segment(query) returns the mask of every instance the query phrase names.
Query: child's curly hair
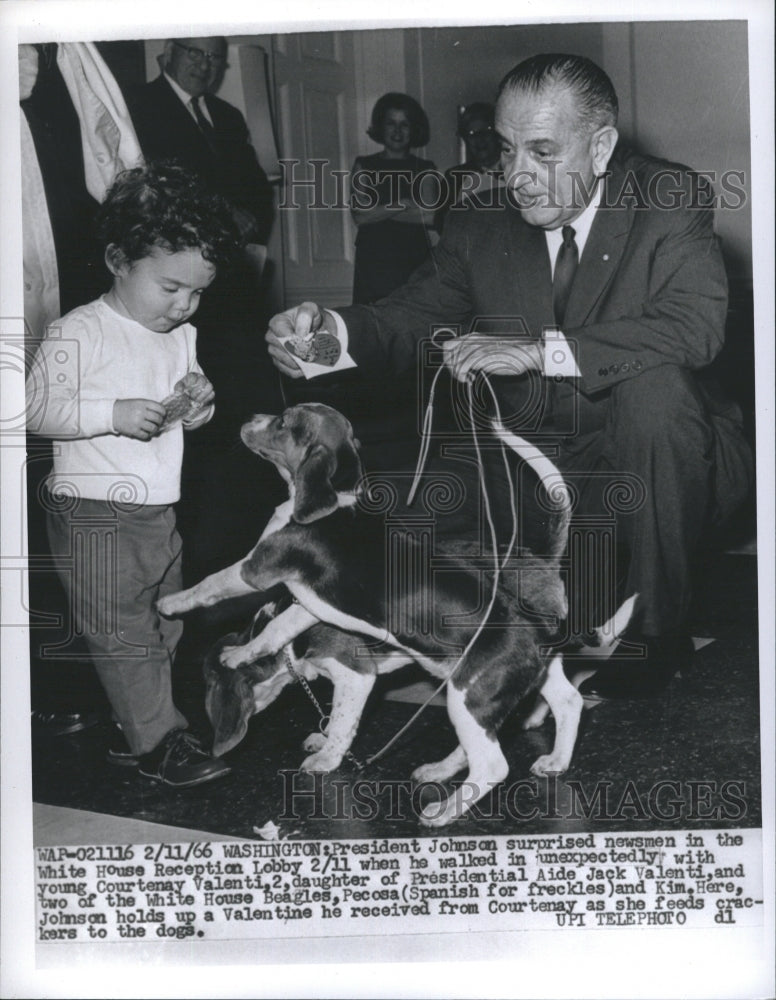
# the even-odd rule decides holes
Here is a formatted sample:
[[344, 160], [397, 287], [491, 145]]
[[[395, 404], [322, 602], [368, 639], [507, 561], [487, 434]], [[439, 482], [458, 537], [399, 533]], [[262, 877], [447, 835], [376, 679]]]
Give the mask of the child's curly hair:
[[216, 265], [227, 265], [233, 261], [239, 245], [238, 231], [233, 221], [229, 204], [223, 197], [209, 189], [196, 175], [174, 162], [158, 162], [124, 171], [117, 176], [97, 214], [96, 221], [98, 234], [106, 247], [113, 245], [129, 264], [145, 257], [155, 246], [169, 252], [197, 248], [204, 259]]

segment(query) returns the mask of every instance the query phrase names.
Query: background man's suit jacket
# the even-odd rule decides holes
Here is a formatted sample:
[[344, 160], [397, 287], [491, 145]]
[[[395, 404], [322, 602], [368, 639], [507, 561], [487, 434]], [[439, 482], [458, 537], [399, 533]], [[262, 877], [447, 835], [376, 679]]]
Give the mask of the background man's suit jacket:
[[158, 159], [174, 159], [198, 173], [238, 207], [247, 210], [257, 219], [257, 231], [251, 238], [251, 242], [266, 243], [272, 223], [272, 196], [266, 174], [258, 162], [244, 118], [238, 109], [215, 96], [206, 95], [203, 99], [213, 123], [218, 155], [214, 154], [192, 115], [184, 106], [162, 74], [155, 80], [127, 93], [127, 102], [142, 150], [147, 160]]

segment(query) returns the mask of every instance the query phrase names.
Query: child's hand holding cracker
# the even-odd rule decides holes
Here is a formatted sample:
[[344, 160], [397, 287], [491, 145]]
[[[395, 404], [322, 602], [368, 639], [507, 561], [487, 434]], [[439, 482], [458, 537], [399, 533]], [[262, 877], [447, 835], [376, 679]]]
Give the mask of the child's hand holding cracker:
[[199, 408], [203, 408], [213, 402], [215, 396], [213, 386], [204, 374], [193, 372], [189, 372], [186, 376], [177, 382], [174, 388], [175, 392], [183, 391], [190, 399], [193, 403], [197, 404]]
[[139, 398], [140, 399], [124, 399], [116, 400], [113, 407], [113, 427], [117, 434], [144, 441], [148, 441], [159, 433], [165, 418], [165, 407], [160, 403], [152, 400]]
[[166, 412], [160, 430], [165, 431], [179, 422], [186, 426], [203, 417], [206, 410], [214, 400], [214, 393], [213, 386], [205, 376], [200, 373], [190, 372], [175, 384], [173, 394], [161, 402]]

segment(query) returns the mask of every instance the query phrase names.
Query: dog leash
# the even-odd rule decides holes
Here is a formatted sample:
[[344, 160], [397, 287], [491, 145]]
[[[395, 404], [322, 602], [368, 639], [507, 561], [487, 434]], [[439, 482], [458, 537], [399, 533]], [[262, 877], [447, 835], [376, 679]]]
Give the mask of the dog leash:
[[325, 727], [329, 720], [330, 716], [325, 713], [322, 708], [305, 677], [296, 670], [287, 647], [284, 647], [284, 654], [285, 664], [289, 673], [297, 683], [299, 683], [310, 699], [319, 713], [320, 719], [319, 725], [321, 733], [325, 735]]
[[[282, 649], [286, 670], [295, 682], [299, 684], [313, 704], [319, 715], [319, 729], [322, 735], [326, 735], [326, 728], [330, 720], [330, 715], [325, 713], [307, 680], [296, 668], [289, 650], [290, 643]], [[365, 765], [349, 750], [345, 752], [344, 757], [352, 762], [358, 771], [362, 771]], [[249, 633], [249, 641], [255, 638], [258, 620], [264, 608], [262, 607], [255, 614]], [[293, 603], [298, 603], [295, 598]]]
[[[289, 673], [300, 685], [306, 693], [318, 712], [319, 716], [319, 729], [322, 735], [325, 736], [327, 726], [330, 720], [330, 715], [326, 714], [323, 710], [306, 678], [301, 673], [296, 670], [291, 657], [288, 651], [288, 647], [284, 647], [284, 654], [285, 664]], [[356, 769], [360, 771], [364, 769], [365, 764], [358, 760], [350, 750], [345, 752], [344, 757], [349, 760], [355, 765]]]
[[[320, 716], [319, 728], [322, 734], [329, 719], [314, 694], [309, 684], [302, 674], [298, 672], [294, 666], [292, 658], [289, 652], [289, 644], [282, 649], [286, 669], [290, 675], [303, 689], [313, 703]], [[262, 606], [256, 613], [253, 620], [249, 634], [249, 641], [256, 637], [256, 626], [260, 615], [265, 610]]]
[[[470, 424], [477, 457], [478, 476], [480, 481], [493, 552], [494, 566], [494, 577], [490, 600], [480, 623], [449, 674], [419, 707], [411, 717], [378, 752], [368, 757], [363, 766], [367, 766], [380, 759], [414, 723], [436, 696], [442, 692], [456, 673], [482, 632], [489, 618], [497, 596], [501, 573], [510, 558], [517, 536], [517, 519], [515, 489], [504, 443], [500, 443], [509, 485], [511, 506], [513, 514], [513, 531], [503, 561], [499, 562], [497, 534], [493, 520], [481, 451], [474, 418], [473, 397], [473, 378], [467, 380], [467, 396]], [[433, 379], [423, 423], [421, 447], [414, 479], [408, 498], [408, 505], [413, 500], [426, 462], [430, 445], [430, 435], [433, 422], [433, 403], [436, 384], [444, 368], [440, 368]], [[491, 394], [499, 424], [501, 424], [501, 414], [493, 388], [484, 372], [478, 373]]]

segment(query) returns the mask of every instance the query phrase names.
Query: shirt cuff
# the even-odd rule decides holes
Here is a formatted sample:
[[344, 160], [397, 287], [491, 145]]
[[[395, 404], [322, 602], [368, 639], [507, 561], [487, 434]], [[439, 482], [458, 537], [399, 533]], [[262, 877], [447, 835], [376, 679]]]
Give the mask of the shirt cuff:
[[543, 360], [544, 376], [549, 377], [567, 377], [580, 378], [581, 374], [570, 346], [562, 331], [555, 327], [549, 327], [544, 329], [543, 352]]
[[98, 400], [81, 400], [79, 404], [79, 436], [87, 438], [108, 434], [117, 434], [113, 421], [113, 413], [116, 400], [112, 399], [100, 399]]

